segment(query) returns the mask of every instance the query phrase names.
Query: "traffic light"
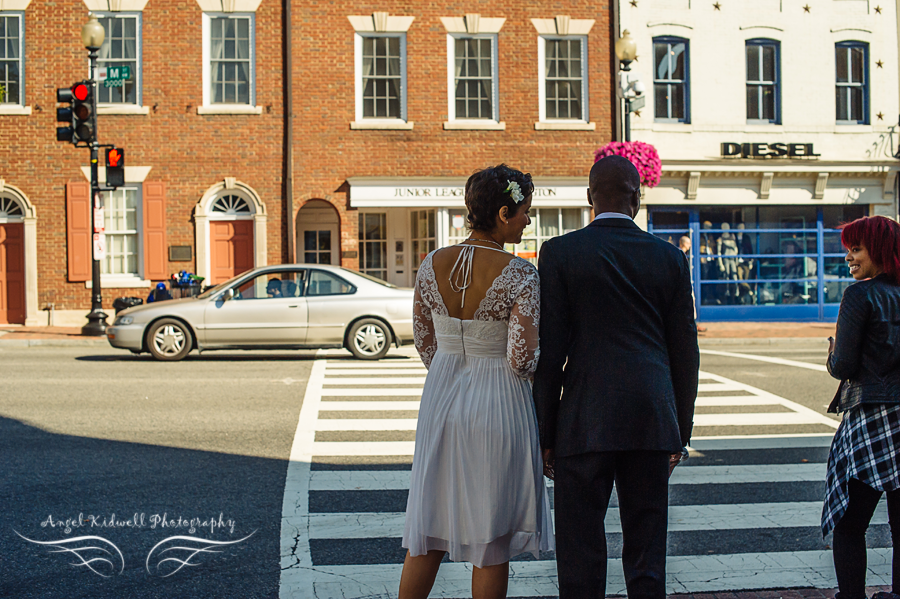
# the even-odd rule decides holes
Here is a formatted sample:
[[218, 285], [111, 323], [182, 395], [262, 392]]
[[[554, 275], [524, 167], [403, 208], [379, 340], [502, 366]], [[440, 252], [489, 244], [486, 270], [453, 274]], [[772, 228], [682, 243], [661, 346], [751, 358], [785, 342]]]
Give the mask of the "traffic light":
[[70, 90], [74, 98], [72, 109], [73, 118], [72, 122], [73, 134], [73, 140], [76, 142], [90, 143], [96, 140], [96, 121], [93, 109], [93, 96], [90, 82], [83, 81], [75, 84]]
[[73, 143], [74, 128], [73, 127], [73, 115], [72, 108], [74, 101], [74, 96], [71, 88], [59, 88], [57, 91], [57, 102], [69, 105], [66, 107], [57, 107], [57, 122], [66, 123], [66, 126], [57, 127], [57, 141], [61, 141]]
[[106, 150], [106, 175], [108, 187], [120, 187], [125, 185], [125, 176], [124, 169], [125, 162], [124, 151], [120, 148], [111, 148]]

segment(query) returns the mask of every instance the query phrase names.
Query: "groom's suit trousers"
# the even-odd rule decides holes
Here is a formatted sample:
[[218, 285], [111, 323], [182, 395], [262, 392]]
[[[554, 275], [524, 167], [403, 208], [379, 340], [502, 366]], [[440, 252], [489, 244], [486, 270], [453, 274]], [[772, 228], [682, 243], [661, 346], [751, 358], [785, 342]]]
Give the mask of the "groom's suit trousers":
[[556, 525], [557, 561], [560, 599], [602, 599], [606, 595], [607, 546], [604, 522], [614, 483], [616, 487], [622, 532], [621, 552], [628, 599], [664, 599], [666, 595], [665, 580], [668, 492], [668, 451], [610, 451], [556, 457], [554, 496]]

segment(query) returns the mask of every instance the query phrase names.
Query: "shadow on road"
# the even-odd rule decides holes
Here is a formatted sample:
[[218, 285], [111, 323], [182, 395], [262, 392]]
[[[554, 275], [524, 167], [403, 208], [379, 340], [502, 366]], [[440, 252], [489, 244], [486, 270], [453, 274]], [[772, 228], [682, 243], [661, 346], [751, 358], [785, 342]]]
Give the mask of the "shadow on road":
[[[360, 361], [351, 354], [322, 355], [272, 354], [261, 351], [260, 353], [248, 354], [240, 354], [212, 352], [199, 354], [191, 353], [182, 361], [189, 362], [261, 362], [282, 361], [305, 362], [321, 359], [326, 359], [330, 361]], [[77, 356], [75, 360], [89, 362], [155, 362], [156, 360], [149, 354], [134, 355], [135, 354], [114, 354]], [[376, 362], [402, 361], [409, 358], [402, 355], [389, 355]]]
[[[51, 433], [10, 418], [0, 417], [0, 453], [4, 467], [0, 491], [0, 554], [3, 562], [0, 597], [132, 598], [274, 598], [278, 596], [281, 513], [287, 461], [115, 441]], [[156, 544], [177, 534], [217, 541], [235, 541], [254, 533], [245, 541], [211, 548], [220, 553], [202, 552], [189, 559], [191, 565], [165, 578], [179, 563], [159, 561], [171, 556], [185, 561], [190, 552], [175, 550], [160, 555], [161, 546], [151, 557], [147, 573], [147, 558]], [[38, 542], [60, 541], [87, 535], [101, 536], [120, 551], [101, 541], [67, 544], [70, 549], [76, 545], [100, 545], [104, 549], [82, 552], [83, 559], [108, 558], [113, 565], [100, 561], [91, 564], [106, 578], [90, 571], [73, 552], [55, 553], [54, 547], [28, 542], [16, 533]], [[191, 528], [177, 525], [178, 519], [207, 521], [207, 526]], [[70, 518], [81, 526], [66, 528], [50, 525]], [[209, 521], [221, 522], [226, 526], [210, 528]], [[163, 514], [170, 525], [164, 527], [159, 519]], [[121, 525], [102, 526], [103, 520]]]

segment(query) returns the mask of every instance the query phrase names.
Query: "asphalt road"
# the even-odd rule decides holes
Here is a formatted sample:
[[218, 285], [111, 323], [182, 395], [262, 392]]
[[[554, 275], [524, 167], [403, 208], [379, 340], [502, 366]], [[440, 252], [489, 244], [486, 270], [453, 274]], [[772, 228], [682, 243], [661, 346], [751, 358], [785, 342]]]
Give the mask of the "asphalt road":
[[[194, 355], [182, 363], [162, 363], [101, 347], [41, 347], [17, 348], [0, 346], [0, 461], [4, 466], [0, 485], [0, 596], [49, 598], [144, 597], [250, 598], [278, 596], [280, 569], [280, 531], [287, 465], [314, 353], [229, 352]], [[825, 372], [743, 358], [703, 354], [702, 370], [778, 395], [823, 414], [837, 384]], [[823, 364], [827, 345], [815, 341], [808, 343], [708, 345], [706, 349]], [[115, 550], [99, 541], [83, 543], [102, 546], [105, 551], [81, 552], [83, 559], [18, 537], [44, 542], [85, 535], [99, 535], [115, 544]], [[225, 543], [189, 558], [191, 565], [174, 572], [181, 563], [160, 561], [170, 556], [188, 561], [189, 550], [171, 550], [172, 545], [208, 546], [196, 541], [156, 545], [174, 534]], [[762, 429], [751, 427], [705, 427], [703, 435], [757, 435]], [[317, 433], [317, 440], [349, 440], [356, 432]], [[87, 572], [87, 566], [68, 566], [93, 557], [108, 559], [90, 563], [103, 577]], [[80, 519], [82, 526], [68, 533], [56, 523]], [[178, 525], [178, 518], [206, 523], [193, 529]], [[807, 426], [782, 433], [817, 432]]]

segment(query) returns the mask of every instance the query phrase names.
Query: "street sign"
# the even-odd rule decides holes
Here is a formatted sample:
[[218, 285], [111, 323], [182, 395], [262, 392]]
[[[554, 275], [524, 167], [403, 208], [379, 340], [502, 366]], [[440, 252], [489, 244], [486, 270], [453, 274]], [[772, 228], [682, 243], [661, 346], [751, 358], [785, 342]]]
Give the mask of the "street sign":
[[633, 112], [639, 110], [645, 106], [646, 100], [646, 96], [639, 96], [634, 98], [629, 101], [629, 112]]
[[120, 65], [116, 66], [99, 67], [100, 80], [104, 82], [104, 87], [120, 87], [124, 85], [124, 82], [132, 79], [131, 67], [127, 65]]
[[106, 243], [105, 234], [101, 233], [93, 233], [93, 260], [104, 260], [106, 256]]

